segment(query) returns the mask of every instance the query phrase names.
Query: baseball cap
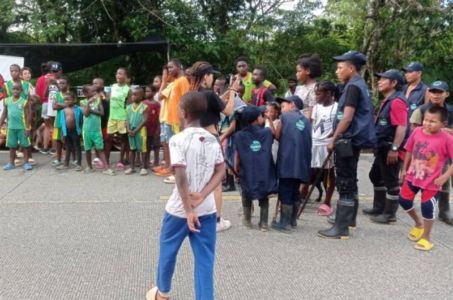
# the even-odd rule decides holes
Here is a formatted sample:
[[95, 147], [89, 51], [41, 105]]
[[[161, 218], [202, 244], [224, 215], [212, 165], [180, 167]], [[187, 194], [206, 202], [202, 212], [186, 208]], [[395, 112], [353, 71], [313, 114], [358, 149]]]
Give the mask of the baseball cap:
[[422, 71], [424, 70], [424, 67], [422, 63], [418, 62], [410, 62], [408, 65], [403, 68], [403, 71], [407, 72]]
[[399, 84], [403, 84], [404, 82], [403, 76], [402, 75], [399, 70], [394, 69], [390, 69], [386, 71], [381, 73], [375, 73], [375, 76], [382, 78], [387, 78], [392, 80], [396, 80]]
[[259, 116], [263, 114], [265, 110], [265, 106], [258, 107], [254, 105], [249, 105], [242, 110], [242, 115], [241, 117], [243, 121], [249, 124], [255, 121]]
[[56, 62], [50, 62], [49, 65], [50, 72], [51, 71], [57, 72], [62, 70], [62, 67], [60, 63]]
[[293, 102], [299, 110], [302, 110], [304, 106], [303, 103], [303, 102], [299, 96], [289, 96], [285, 98], [277, 97], [275, 100], [279, 103], [286, 102], [290, 103]]
[[351, 50], [341, 55], [333, 57], [334, 60], [339, 61], [351, 61], [354, 65], [359, 66], [361, 66], [365, 64], [367, 60], [367, 58], [363, 53], [353, 50]]
[[434, 81], [428, 88], [428, 90], [437, 90], [442, 91], [444, 92], [449, 91], [449, 87], [447, 83], [443, 81]]

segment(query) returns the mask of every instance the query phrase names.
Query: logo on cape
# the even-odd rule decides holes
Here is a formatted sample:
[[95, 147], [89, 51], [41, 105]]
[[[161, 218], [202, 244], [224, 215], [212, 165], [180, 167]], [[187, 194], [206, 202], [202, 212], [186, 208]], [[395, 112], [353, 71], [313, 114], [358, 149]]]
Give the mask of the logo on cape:
[[261, 143], [259, 141], [256, 140], [252, 141], [252, 142], [250, 146], [250, 149], [254, 152], [256, 152], [260, 151], [261, 147]]

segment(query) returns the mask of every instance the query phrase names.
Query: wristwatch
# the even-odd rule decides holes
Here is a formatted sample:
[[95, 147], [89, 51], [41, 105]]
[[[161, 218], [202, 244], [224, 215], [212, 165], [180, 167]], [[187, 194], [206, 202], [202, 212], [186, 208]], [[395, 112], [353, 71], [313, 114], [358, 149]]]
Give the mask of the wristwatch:
[[391, 151], [396, 151], [394, 152], [398, 151], [399, 147], [397, 145], [393, 144], [391, 146]]

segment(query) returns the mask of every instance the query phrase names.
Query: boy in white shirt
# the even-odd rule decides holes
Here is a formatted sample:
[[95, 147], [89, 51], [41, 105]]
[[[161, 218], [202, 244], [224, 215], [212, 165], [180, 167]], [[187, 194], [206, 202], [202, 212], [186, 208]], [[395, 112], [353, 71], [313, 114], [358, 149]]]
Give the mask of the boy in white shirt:
[[220, 145], [214, 136], [200, 126], [200, 118], [206, 113], [207, 103], [204, 94], [197, 92], [188, 92], [181, 98], [180, 109], [185, 122], [183, 131], [173, 136], [169, 142], [172, 167], [175, 173], [176, 185], [166, 207], [160, 235], [160, 250], [157, 274], [157, 285], [147, 292], [146, 300], [163, 299], [169, 299], [172, 279], [178, 252], [185, 238], [189, 238], [195, 261], [195, 299], [209, 300], [214, 298], [214, 283], [213, 279], [216, 236], [216, 206], [213, 193], [214, 189], [220, 184], [225, 172], [224, 161]]

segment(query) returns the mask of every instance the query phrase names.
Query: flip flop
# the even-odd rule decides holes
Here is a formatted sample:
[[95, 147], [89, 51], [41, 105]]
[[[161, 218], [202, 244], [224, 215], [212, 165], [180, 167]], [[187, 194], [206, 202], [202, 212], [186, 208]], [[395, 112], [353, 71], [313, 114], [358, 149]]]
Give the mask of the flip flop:
[[119, 161], [116, 165], [116, 169], [117, 171], [121, 171], [124, 170], [124, 165], [120, 162]]
[[423, 251], [429, 251], [433, 248], [434, 244], [431, 242], [423, 238], [422, 237], [415, 245], [415, 249]]
[[146, 296], [146, 300], [156, 300], [157, 298], [158, 289], [157, 286], [152, 288], [147, 292]]
[[414, 226], [411, 230], [408, 235], [408, 239], [412, 241], [419, 241], [424, 232], [424, 228], [419, 228]]
[[317, 215], [324, 216], [330, 216], [332, 214], [332, 210], [329, 206], [325, 204], [321, 204], [318, 209], [317, 213], [319, 214]]

